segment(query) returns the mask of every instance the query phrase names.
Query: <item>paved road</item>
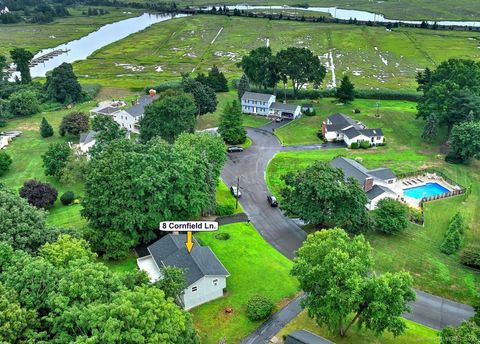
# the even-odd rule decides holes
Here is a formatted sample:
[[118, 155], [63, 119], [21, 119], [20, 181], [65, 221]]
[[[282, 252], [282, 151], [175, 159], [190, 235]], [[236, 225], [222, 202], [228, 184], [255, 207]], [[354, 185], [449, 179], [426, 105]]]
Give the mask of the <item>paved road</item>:
[[[301, 246], [306, 234], [294, 221], [283, 215], [279, 209], [270, 207], [265, 199], [269, 192], [265, 180], [265, 173], [268, 163], [276, 153], [283, 151], [314, 149], [324, 149], [334, 147], [330, 145], [313, 145], [293, 147], [282, 147], [277, 138], [272, 134], [272, 130], [283, 123], [271, 123], [260, 129], [248, 128], [248, 134], [253, 142], [252, 146], [243, 153], [231, 153], [221, 176], [228, 185], [235, 185], [237, 176], [240, 176], [240, 184], [242, 195], [240, 202], [255, 227], [266, 240], [279, 251], [290, 259], [294, 257], [296, 250]], [[474, 312], [472, 307], [444, 299], [421, 291], [417, 291], [417, 300], [412, 303], [412, 312], [404, 316], [409, 319], [419, 323], [436, 329], [440, 329], [447, 325], [458, 325], [464, 320], [472, 316]]]
[[261, 344], [268, 343], [270, 339], [278, 333], [281, 329], [298, 315], [302, 310], [300, 303], [302, 296], [299, 296], [293, 300], [285, 306], [259, 327], [251, 334], [240, 342], [240, 344]]

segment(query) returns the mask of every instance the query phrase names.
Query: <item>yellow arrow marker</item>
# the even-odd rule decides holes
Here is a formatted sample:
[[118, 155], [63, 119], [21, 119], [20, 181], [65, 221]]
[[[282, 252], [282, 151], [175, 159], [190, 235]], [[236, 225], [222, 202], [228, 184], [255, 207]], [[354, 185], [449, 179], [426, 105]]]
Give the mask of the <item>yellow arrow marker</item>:
[[190, 253], [193, 247], [192, 233], [193, 232], [189, 231], [187, 233], [187, 239], [186, 244], [185, 244], [188, 251]]

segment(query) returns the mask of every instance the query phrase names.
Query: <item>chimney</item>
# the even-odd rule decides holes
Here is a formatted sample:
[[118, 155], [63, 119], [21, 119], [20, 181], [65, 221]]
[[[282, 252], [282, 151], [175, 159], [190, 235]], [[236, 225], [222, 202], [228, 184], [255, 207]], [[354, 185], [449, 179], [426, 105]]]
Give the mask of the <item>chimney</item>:
[[369, 177], [365, 179], [363, 187], [364, 191], [366, 192], [370, 191], [373, 187], [373, 178], [371, 177]]

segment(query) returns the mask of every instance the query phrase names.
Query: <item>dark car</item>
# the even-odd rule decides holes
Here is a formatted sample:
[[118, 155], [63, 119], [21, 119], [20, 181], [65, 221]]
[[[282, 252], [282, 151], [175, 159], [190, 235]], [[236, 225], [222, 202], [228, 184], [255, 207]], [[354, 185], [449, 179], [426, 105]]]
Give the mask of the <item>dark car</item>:
[[278, 205], [278, 203], [275, 197], [270, 195], [268, 195], [267, 198], [267, 200], [270, 206], [273, 207], [277, 207]]
[[241, 147], [235, 146], [230, 146], [227, 148], [227, 152], [231, 153], [234, 152], [242, 152], [245, 150]]
[[231, 193], [237, 198], [240, 198], [241, 197], [241, 193], [236, 186], [231, 186], [230, 189]]

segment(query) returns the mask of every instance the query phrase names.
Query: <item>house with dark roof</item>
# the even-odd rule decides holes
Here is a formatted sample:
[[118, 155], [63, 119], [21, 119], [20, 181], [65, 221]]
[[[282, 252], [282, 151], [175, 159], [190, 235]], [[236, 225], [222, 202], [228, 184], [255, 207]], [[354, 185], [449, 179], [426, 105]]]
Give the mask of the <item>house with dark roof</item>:
[[302, 329], [303, 330], [298, 330], [291, 333], [286, 337], [284, 343], [287, 344], [334, 344], [334, 343], [328, 340], [310, 332]]
[[96, 138], [97, 132], [95, 131], [88, 131], [90, 132], [80, 134], [79, 148], [82, 153], [88, 153], [89, 150], [95, 145], [96, 141], [95, 136]]
[[336, 113], [327, 118], [328, 119], [322, 123], [322, 136], [328, 141], [343, 141], [350, 147], [352, 143], [360, 143], [365, 141], [370, 143], [370, 145], [375, 146], [383, 144], [385, 140], [383, 132], [380, 128], [372, 129], [367, 128], [362, 124], [354, 120], [350, 117], [340, 113]]
[[93, 109], [89, 112], [93, 115], [105, 115], [110, 116], [118, 123], [120, 127], [124, 128], [130, 132], [139, 133], [139, 121], [143, 118], [144, 112], [145, 107], [150, 104], [159, 97], [152, 93], [152, 94], [139, 97], [136, 101], [134, 101], [131, 107], [127, 109], [124, 109], [120, 107], [116, 107], [109, 105], [104, 106]]
[[367, 209], [373, 210], [381, 199], [386, 198], [398, 199], [399, 195], [394, 191], [392, 189], [396, 182], [396, 175], [389, 168], [380, 168], [369, 170], [355, 160], [343, 157], [337, 157], [330, 162], [331, 166], [338, 168], [343, 171], [345, 179], [350, 178], [357, 180], [359, 184], [367, 194], [368, 202], [366, 205]]
[[250, 92], [246, 91], [241, 99], [242, 112], [248, 114], [279, 117], [283, 118], [294, 119], [298, 117], [301, 113], [301, 107], [297, 105], [281, 103], [276, 101], [275, 95], [269, 94]]
[[184, 290], [179, 300], [186, 310], [190, 309], [210, 301], [223, 297], [223, 293], [226, 286], [226, 280], [230, 274], [218, 259], [210, 248], [206, 246], [200, 246], [194, 237], [194, 245], [190, 253], [189, 253], [185, 245], [186, 239], [186, 234], [169, 234], [147, 247], [148, 255], [137, 259], [137, 264], [139, 268], [147, 273], [152, 283], [162, 278], [162, 269], [165, 267], [175, 267], [183, 269], [187, 287]]

